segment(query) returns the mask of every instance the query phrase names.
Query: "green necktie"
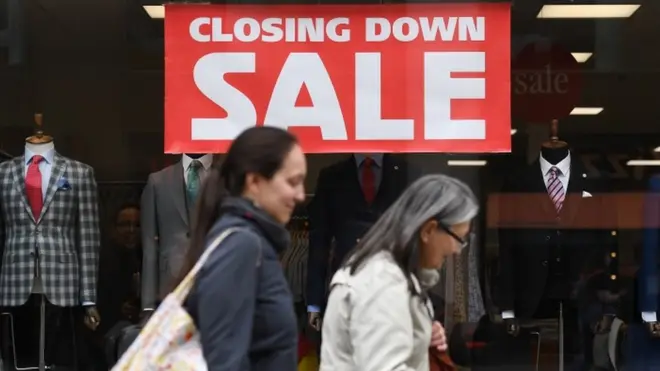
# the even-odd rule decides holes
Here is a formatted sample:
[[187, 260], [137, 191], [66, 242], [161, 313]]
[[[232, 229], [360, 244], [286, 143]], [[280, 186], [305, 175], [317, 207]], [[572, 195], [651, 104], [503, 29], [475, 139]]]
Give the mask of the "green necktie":
[[187, 174], [187, 182], [186, 191], [190, 207], [191, 206], [195, 205], [197, 197], [199, 192], [200, 184], [200, 170], [203, 166], [199, 160], [193, 160], [189, 166]]

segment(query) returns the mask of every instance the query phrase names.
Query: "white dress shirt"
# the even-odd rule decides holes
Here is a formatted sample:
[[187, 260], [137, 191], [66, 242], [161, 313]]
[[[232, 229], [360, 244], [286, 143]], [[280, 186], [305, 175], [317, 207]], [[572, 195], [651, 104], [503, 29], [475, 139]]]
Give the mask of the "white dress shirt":
[[565, 192], [568, 188], [570, 177], [571, 156], [570, 151], [565, 158], [555, 165], [551, 164], [547, 160], [540, 156], [540, 166], [543, 177], [547, 188], [550, 184], [551, 176], [550, 171], [552, 167], [556, 167], [559, 171], [558, 177], [562, 185]]
[[183, 153], [182, 158], [182, 163], [184, 171], [184, 181], [187, 186], [188, 179], [188, 173], [190, 170], [190, 165], [194, 160], [198, 160], [202, 164], [203, 170], [199, 172], [200, 180], [201, 185], [205, 179], [210, 168], [213, 162], [213, 154], [206, 154], [196, 159], [194, 159]]

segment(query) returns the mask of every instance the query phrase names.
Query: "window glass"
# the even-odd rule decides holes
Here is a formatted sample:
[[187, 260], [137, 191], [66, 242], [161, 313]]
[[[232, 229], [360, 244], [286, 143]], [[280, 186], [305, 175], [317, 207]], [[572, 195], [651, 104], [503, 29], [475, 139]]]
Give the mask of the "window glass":
[[[481, 205], [467, 249], [445, 261], [439, 283], [428, 293], [437, 317], [452, 335], [454, 363], [475, 368], [493, 366], [527, 369], [581, 368], [612, 367], [645, 370], [660, 363], [658, 224], [660, 120], [656, 90], [660, 77], [658, 44], [660, 1], [639, 1], [622, 4], [602, 0], [562, 5], [547, 1], [517, 1], [512, 4], [511, 39], [511, 152], [494, 154], [308, 154], [307, 199], [291, 220], [292, 247], [281, 257], [302, 329], [306, 327], [308, 311], [323, 311], [328, 295], [328, 282], [349, 251], [410, 183], [422, 175], [439, 173], [457, 177], [471, 187]], [[187, 166], [196, 158], [205, 169], [223, 156], [194, 158], [163, 154], [164, 97], [164, 36], [162, 19], [151, 19], [140, 2], [99, 1], [73, 4], [67, 2], [0, 0], [0, 247], [4, 248], [0, 277], [0, 306], [7, 315], [0, 316], [3, 342], [15, 341], [19, 367], [34, 366], [39, 358], [39, 307], [42, 292], [46, 294], [46, 356], [49, 364], [92, 364], [100, 370], [114, 363], [105, 346], [127, 324], [140, 322], [145, 309], [154, 309], [171, 287], [166, 283], [180, 267], [188, 236], [190, 210], [186, 203]], [[90, 306], [98, 310], [101, 320], [96, 332], [78, 328]], [[278, 1], [295, 4], [390, 4], [408, 1]], [[84, 260], [81, 240], [97, 248], [99, 264]], [[45, 157], [37, 179], [30, 168], [35, 154]], [[29, 194], [39, 191], [43, 196], [35, 218]], [[158, 249], [149, 265], [143, 262], [146, 249]], [[41, 286], [34, 284], [36, 258], [40, 263]], [[2, 359], [13, 363], [13, 355], [3, 346]], [[71, 197], [82, 189], [90, 190], [96, 185], [98, 192]], [[305, 332], [316, 342], [318, 336], [307, 327]], [[265, 4], [257, 0], [228, 2]], [[25, 144], [30, 135], [42, 138]], [[59, 342], [49, 334], [64, 334]], [[20, 242], [29, 235], [34, 244]], [[26, 186], [38, 181], [44, 188]], [[169, 171], [177, 177], [162, 177]], [[599, 7], [578, 7], [583, 3]]]

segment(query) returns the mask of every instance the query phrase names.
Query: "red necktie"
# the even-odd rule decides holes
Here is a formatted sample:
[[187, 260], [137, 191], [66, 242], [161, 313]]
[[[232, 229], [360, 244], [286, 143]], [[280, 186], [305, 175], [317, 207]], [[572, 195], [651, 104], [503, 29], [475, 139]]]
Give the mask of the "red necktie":
[[363, 161], [361, 167], [361, 172], [362, 188], [365, 199], [367, 203], [371, 204], [375, 198], [376, 192], [375, 175], [373, 167], [374, 165], [374, 161], [371, 157], [366, 157]]
[[32, 158], [28, 168], [25, 180], [26, 186], [26, 195], [35, 220], [38, 220], [42, 210], [43, 206], [42, 177], [39, 167], [39, 163], [45, 159], [39, 155], [34, 155]]

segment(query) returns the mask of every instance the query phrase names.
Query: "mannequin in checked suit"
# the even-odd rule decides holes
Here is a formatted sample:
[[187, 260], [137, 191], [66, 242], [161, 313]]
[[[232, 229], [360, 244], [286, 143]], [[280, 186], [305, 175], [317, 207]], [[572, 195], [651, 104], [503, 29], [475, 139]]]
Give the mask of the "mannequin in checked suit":
[[[57, 349], [62, 340], [58, 338], [57, 322], [65, 326], [72, 322], [79, 323], [80, 318], [74, 313], [85, 313], [84, 323], [91, 329], [95, 329], [100, 320], [96, 307], [96, 287], [100, 241], [97, 188], [93, 170], [90, 166], [63, 156], [56, 152], [52, 138], [45, 136], [50, 139], [32, 142], [32, 137], [26, 139], [25, 154], [0, 164], [0, 249], [2, 253], [2, 266], [0, 272], [0, 307], [18, 317], [30, 314], [30, 318], [24, 319], [32, 327], [36, 325], [36, 334], [29, 328], [15, 328], [18, 343], [25, 335], [27, 344], [17, 345], [17, 351], [24, 350], [25, 354], [19, 354], [19, 361], [25, 361], [34, 365], [34, 353], [39, 351], [39, 314], [32, 318], [31, 308], [43, 295], [47, 301], [46, 360], [51, 356], [52, 362], [60, 362], [62, 353], [71, 355], [71, 349]], [[62, 318], [62, 313], [69, 313], [69, 318]], [[24, 321], [17, 321], [18, 326], [25, 325]], [[62, 362], [71, 362], [70, 357]]]
[[173, 289], [172, 285], [180, 270], [189, 241], [189, 232], [191, 225], [191, 216], [201, 184], [213, 162], [213, 156], [209, 154], [184, 154], [179, 162], [150, 175], [141, 199], [141, 224], [143, 255], [142, 282], [142, 300], [143, 318], [148, 318], [159, 302]]

